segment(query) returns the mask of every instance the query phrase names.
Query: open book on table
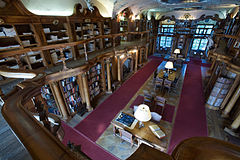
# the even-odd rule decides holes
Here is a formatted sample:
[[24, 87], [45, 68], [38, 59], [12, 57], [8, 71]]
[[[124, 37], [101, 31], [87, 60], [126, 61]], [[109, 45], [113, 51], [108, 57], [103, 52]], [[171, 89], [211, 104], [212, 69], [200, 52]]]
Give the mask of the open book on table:
[[165, 137], [166, 136], [164, 132], [156, 125], [151, 125], [149, 126], [150, 130], [155, 134], [153, 135], [156, 135], [159, 139]]

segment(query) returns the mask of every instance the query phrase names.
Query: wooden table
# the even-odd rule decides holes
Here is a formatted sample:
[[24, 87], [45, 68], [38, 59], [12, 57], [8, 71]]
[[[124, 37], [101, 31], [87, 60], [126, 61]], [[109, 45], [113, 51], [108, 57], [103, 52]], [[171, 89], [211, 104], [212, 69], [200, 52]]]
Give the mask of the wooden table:
[[119, 129], [123, 129], [127, 131], [136, 137], [138, 144], [138, 146], [143, 143], [148, 145], [152, 147], [162, 151], [166, 151], [167, 147], [168, 139], [169, 139], [169, 135], [164, 127], [158, 125], [161, 129], [166, 135], [166, 136], [160, 139], [157, 138], [152, 132], [149, 127], [151, 125], [156, 125], [155, 123], [150, 121], [146, 122], [142, 122], [144, 123], [144, 127], [143, 127], [139, 129], [139, 123], [137, 123], [133, 129], [126, 127], [120, 123], [114, 120], [116, 119], [118, 115], [112, 120], [111, 124], [113, 125], [113, 129], [115, 133]]
[[[176, 71], [170, 71], [170, 73], [168, 73], [168, 75], [167, 79], [171, 81], [174, 81], [176, 77]], [[164, 79], [164, 75], [165, 73], [163, 69], [161, 69], [158, 74], [158, 76], [157, 74], [158, 78]]]

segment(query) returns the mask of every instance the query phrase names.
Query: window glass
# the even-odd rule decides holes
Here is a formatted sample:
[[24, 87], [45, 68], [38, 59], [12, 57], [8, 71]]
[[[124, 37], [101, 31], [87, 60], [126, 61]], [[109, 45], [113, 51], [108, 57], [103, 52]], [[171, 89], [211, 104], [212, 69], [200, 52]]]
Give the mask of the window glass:
[[211, 34], [212, 30], [213, 29], [207, 29], [206, 35], [207, 34]]
[[165, 36], [161, 36], [160, 46], [163, 47], [165, 46], [165, 42], [166, 38]]
[[167, 37], [166, 43], [166, 47], [171, 47], [172, 37]]
[[194, 39], [192, 46], [192, 50], [198, 50], [199, 45], [200, 41], [200, 39]]
[[199, 50], [205, 51], [208, 41], [207, 39], [202, 39], [199, 47]]

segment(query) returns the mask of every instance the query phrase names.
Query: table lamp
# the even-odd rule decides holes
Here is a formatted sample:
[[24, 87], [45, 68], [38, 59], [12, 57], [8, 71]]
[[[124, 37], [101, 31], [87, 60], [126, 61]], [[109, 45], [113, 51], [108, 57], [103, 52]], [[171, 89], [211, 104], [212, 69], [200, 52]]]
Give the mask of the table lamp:
[[177, 58], [177, 54], [180, 54], [180, 49], [175, 49], [174, 52], [176, 54], [176, 58]]
[[169, 61], [165, 64], [165, 68], [167, 68], [168, 69], [168, 73], [169, 73], [169, 69], [174, 69], [173, 68], [173, 62]]
[[140, 104], [137, 109], [135, 113], [134, 112], [134, 116], [139, 122], [139, 128], [144, 127], [144, 124], [141, 122], [146, 122], [150, 120], [151, 118], [151, 114], [150, 110], [148, 106], [144, 104]]

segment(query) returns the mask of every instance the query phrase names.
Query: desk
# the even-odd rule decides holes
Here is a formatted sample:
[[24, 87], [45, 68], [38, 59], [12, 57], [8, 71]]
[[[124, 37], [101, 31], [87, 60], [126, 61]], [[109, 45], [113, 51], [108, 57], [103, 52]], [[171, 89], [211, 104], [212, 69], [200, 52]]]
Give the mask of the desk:
[[137, 123], [133, 129], [126, 127], [120, 123], [114, 120], [116, 119], [118, 115], [112, 120], [111, 124], [113, 125], [113, 130], [116, 135], [116, 133], [118, 130], [119, 129], [123, 129], [127, 131], [132, 134], [132, 135], [136, 137], [138, 144], [139, 147], [141, 143], [142, 143], [146, 144], [152, 147], [162, 151], [166, 151], [169, 137], [169, 134], [168, 134], [166, 129], [160, 125], [158, 125], [163, 131], [166, 135], [166, 136], [161, 139], [158, 139], [152, 132], [149, 128], [150, 125], [156, 125], [156, 124], [150, 121], [146, 122], [142, 122], [144, 123], [144, 127], [139, 129], [139, 123]]

